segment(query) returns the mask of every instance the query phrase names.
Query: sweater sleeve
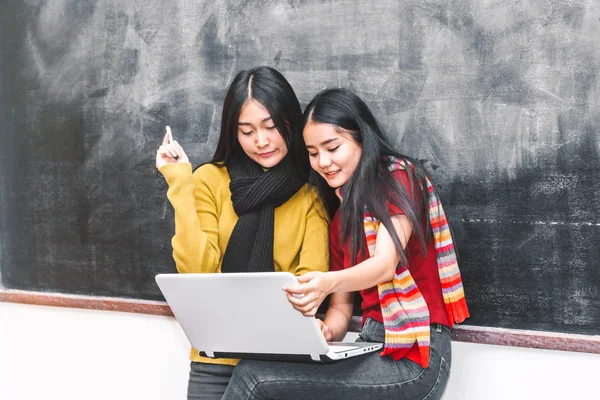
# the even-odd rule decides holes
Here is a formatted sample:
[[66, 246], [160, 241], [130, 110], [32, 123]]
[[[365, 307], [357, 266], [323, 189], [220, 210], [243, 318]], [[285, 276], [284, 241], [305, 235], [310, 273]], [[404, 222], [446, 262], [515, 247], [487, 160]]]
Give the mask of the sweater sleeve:
[[214, 194], [211, 190], [206, 178], [199, 173], [192, 174], [191, 164], [187, 163], [180, 164], [167, 164], [160, 169], [169, 186], [167, 196], [173, 206], [175, 217], [175, 234], [172, 239], [173, 257], [176, 263], [177, 270], [182, 273], [203, 273], [216, 272], [219, 266], [220, 252], [218, 245], [218, 220], [217, 203]]
[[301, 251], [300, 252], [299, 262], [293, 273], [298, 276], [311, 271], [318, 271], [327, 272], [329, 262], [328, 235], [328, 220], [326, 211], [315, 190], [309, 190], [310, 203], [306, 218], [306, 222]]

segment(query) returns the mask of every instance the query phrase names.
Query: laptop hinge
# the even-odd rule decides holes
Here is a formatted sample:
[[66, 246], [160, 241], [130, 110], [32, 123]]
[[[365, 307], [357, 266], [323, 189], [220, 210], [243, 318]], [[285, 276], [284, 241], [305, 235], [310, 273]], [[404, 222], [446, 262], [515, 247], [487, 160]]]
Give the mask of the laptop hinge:
[[312, 360], [317, 362], [321, 361], [321, 359], [319, 355], [311, 354], [310, 355], [310, 356]]
[[214, 358], [214, 352], [210, 351], [205, 351], [203, 352], [207, 355], [206, 356], [210, 358]]

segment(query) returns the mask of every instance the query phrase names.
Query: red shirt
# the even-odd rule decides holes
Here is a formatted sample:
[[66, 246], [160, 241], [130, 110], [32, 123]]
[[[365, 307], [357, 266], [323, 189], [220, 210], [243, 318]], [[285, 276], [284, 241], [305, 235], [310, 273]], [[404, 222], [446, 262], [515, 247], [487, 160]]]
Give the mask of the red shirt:
[[[405, 249], [408, 260], [408, 268], [428, 307], [430, 315], [430, 323], [437, 323], [451, 327], [442, 296], [441, 284], [438, 271], [435, 247], [433, 239], [427, 244], [427, 255], [423, 255], [421, 243], [417, 235], [413, 233]], [[330, 226], [330, 271], [336, 271], [351, 267], [350, 244], [340, 246], [340, 218], [338, 209]], [[359, 291], [362, 298], [361, 306], [363, 313], [362, 323], [369, 317], [383, 323], [383, 320], [377, 286]], [[391, 173], [410, 193], [410, 184], [406, 171], [401, 170]], [[420, 358], [418, 349], [416, 345], [408, 352], [406, 357], [418, 363]], [[404, 214], [402, 210], [388, 203], [390, 215]], [[357, 263], [364, 261], [359, 252], [356, 257]], [[365, 254], [369, 254], [365, 243]]]

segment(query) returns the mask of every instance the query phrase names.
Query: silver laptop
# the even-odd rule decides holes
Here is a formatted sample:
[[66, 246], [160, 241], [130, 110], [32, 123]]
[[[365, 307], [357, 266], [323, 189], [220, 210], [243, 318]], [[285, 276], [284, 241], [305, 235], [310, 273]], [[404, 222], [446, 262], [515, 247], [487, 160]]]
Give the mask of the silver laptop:
[[292, 307], [281, 287], [299, 284], [293, 274], [281, 272], [262, 273], [160, 274], [156, 276], [156, 282], [190, 342], [203, 356], [215, 358], [233, 358], [328, 362], [340, 360], [376, 351], [383, 347], [382, 343], [351, 342], [347, 343], [326, 343], [315, 318], [304, 316]]

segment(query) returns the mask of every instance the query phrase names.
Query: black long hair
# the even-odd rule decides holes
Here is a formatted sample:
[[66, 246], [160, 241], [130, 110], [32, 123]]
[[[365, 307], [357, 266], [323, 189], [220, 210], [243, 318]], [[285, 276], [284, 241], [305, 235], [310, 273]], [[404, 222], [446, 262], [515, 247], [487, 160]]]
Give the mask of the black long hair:
[[[413, 232], [419, 237], [424, 254], [426, 253], [426, 242], [431, 241], [432, 235], [429, 218], [425, 218], [429, 196], [426, 181], [427, 173], [420, 162], [397, 152], [389, 142], [367, 105], [355, 94], [348, 89], [335, 89], [323, 90], [308, 104], [303, 116], [303, 126], [313, 122], [333, 125], [338, 131], [348, 134], [363, 150], [356, 169], [346, 184], [342, 187], [343, 200], [339, 206], [341, 226], [341, 243], [347, 243], [350, 237], [352, 262], [356, 264], [356, 256], [359, 251], [365, 256], [366, 242], [363, 219], [365, 210], [373, 214], [387, 229], [390, 233], [402, 263], [407, 264], [407, 258], [392, 222], [386, 201], [402, 210], [413, 226]], [[385, 156], [393, 156], [410, 162], [414, 168], [406, 168], [412, 194], [392, 176], [385, 161]], [[308, 180], [316, 186], [323, 201], [328, 208], [330, 215], [335, 211], [334, 190], [328, 186], [325, 180], [313, 170]]]
[[269, 113], [275, 126], [287, 145], [288, 153], [302, 181], [306, 181], [310, 169], [302, 133], [302, 111], [295, 93], [291, 86], [281, 73], [270, 67], [260, 66], [249, 70], [244, 70], [238, 73], [233, 80], [228, 90], [224, 101], [219, 139], [214, 155], [210, 162], [217, 165], [227, 165], [232, 156], [240, 146], [238, 140], [238, 121], [242, 108], [248, 99], [254, 99], [263, 105]]

